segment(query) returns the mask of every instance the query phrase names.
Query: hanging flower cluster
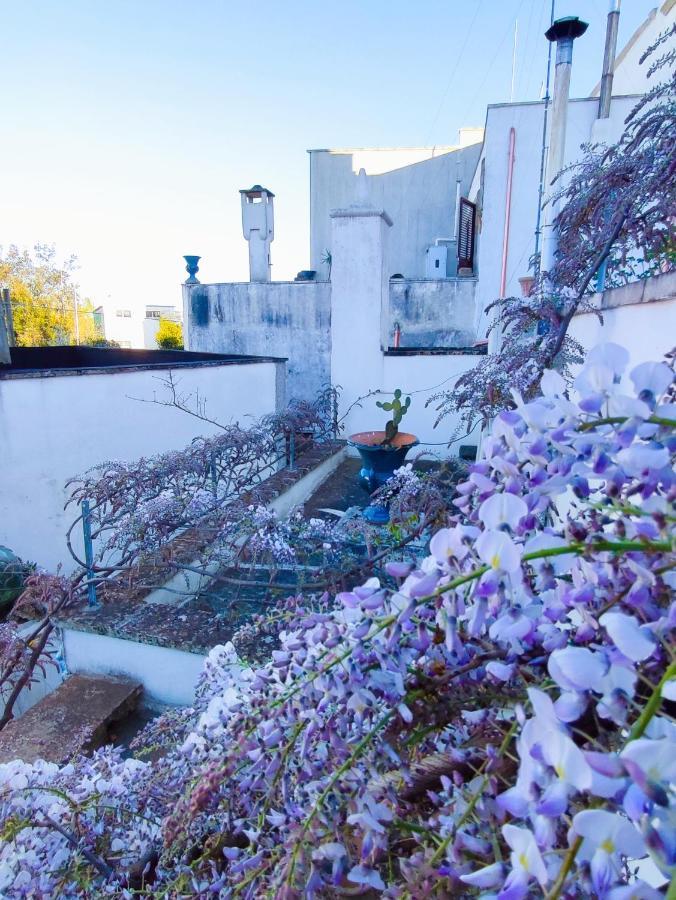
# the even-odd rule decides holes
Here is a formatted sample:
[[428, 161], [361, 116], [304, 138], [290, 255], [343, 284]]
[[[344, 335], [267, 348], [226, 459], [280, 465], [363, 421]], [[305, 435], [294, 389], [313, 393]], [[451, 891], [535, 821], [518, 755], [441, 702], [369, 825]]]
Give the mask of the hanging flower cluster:
[[388, 562], [394, 590], [376, 578], [298, 612], [267, 664], [246, 669], [230, 647], [211, 652], [193, 711], [152, 727], [149, 739], [170, 735], [157, 762], [123, 761], [110, 749], [60, 768], [16, 763], [0, 766], [0, 892], [5, 896], [135, 895], [307, 898], [344, 895], [402, 898], [479, 896], [504, 900], [533, 897], [659, 898], [658, 886], [676, 873], [676, 725], [671, 717], [676, 691], [674, 649], [676, 400], [673, 368], [665, 363], [642, 364], [629, 372], [627, 353], [613, 344], [594, 349], [570, 393], [560, 375], [548, 370], [542, 379], [542, 395], [500, 415], [457, 495], [457, 514], [433, 535], [422, 563]]

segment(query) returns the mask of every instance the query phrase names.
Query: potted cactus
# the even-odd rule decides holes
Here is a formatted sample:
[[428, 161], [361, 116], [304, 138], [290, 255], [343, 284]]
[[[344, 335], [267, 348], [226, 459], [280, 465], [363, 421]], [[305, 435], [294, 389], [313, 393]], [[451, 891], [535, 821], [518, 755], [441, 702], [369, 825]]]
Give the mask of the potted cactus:
[[[385, 411], [393, 413], [391, 419], [386, 423], [385, 430], [378, 430], [355, 433], [348, 438], [348, 444], [358, 450], [362, 460], [362, 466], [359, 473], [360, 483], [369, 493], [373, 493], [391, 478], [395, 470], [402, 466], [408, 451], [419, 443], [418, 439], [414, 434], [399, 431], [399, 426], [411, 403], [411, 398], [407, 396], [402, 403], [402, 391], [396, 388], [392, 401], [381, 402], [377, 401], [376, 405]], [[387, 522], [388, 518], [387, 510], [377, 506], [370, 506], [365, 511], [365, 517], [371, 521]]]

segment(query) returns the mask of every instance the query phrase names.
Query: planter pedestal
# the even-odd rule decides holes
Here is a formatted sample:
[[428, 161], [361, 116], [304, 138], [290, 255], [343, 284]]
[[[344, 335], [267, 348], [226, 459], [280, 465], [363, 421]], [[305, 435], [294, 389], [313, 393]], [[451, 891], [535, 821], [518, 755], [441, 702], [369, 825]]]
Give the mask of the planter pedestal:
[[[399, 431], [389, 445], [383, 445], [385, 431], [370, 431], [351, 435], [348, 439], [348, 444], [358, 450], [362, 461], [359, 477], [360, 484], [371, 495], [393, 477], [394, 471], [403, 465], [408, 451], [419, 443], [415, 435]], [[364, 518], [372, 524], [386, 524], [389, 520], [389, 514], [385, 506], [371, 504], [364, 511]]]

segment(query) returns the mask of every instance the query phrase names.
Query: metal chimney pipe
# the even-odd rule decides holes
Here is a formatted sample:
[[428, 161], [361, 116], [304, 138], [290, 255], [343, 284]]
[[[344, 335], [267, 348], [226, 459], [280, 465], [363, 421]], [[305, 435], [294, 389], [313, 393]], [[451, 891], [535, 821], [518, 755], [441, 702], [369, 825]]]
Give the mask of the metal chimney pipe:
[[[555, 20], [545, 34], [548, 41], [556, 43], [556, 58], [547, 171], [547, 181], [549, 185], [564, 166], [565, 146], [573, 46], [574, 40], [584, 34], [589, 25], [576, 17], [567, 17]], [[549, 271], [553, 265], [556, 248], [556, 240], [552, 225], [557, 213], [556, 204], [549, 204], [543, 247], [542, 270]]]
[[598, 114], [597, 118], [604, 119], [609, 117], [611, 101], [615, 59], [617, 43], [620, 8], [620, 0], [610, 0], [610, 6], [608, 14], [602, 74], [600, 86]]

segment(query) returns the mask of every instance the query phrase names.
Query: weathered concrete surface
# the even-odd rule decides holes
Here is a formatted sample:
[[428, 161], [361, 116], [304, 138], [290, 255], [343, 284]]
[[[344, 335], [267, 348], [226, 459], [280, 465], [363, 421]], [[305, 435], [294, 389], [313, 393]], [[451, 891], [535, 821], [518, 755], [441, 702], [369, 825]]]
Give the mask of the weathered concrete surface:
[[[457, 179], [460, 179], [461, 194], [466, 197], [479, 155], [481, 132], [470, 128], [461, 139], [470, 146], [452, 146], [428, 148], [403, 148], [310, 150], [311, 267], [325, 276], [326, 266], [321, 262], [326, 250], [331, 250], [335, 263], [336, 249], [332, 243], [330, 214], [333, 209], [349, 207], [356, 202], [359, 169], [363, 167], [367, 175], [367, 202], [374, 207], [386, 209], [393, 222], [385, 263], [387, 277], [398, 272], [411, 279], [425, 276], [425, 251], [436, 239], [453, 237]], [[455, 250], [449, 253], [448, 275], [455, 274]]]
[[282, 282], [256, 283], [184, 284], [184, 325], [188, 347], [193, 351], [274, 355], [288, 358], [287, 379], [287, 396], [311, 400], [330, 379], [330, 308], [331, 286], [329, 282]]
[[394, 280], [389, 283], [389, 329], [386, 336], [388, 346], [393, 346], [395, 322], [399, 323], [401, 331], [401, 347], [432, 348], [464, 348], [472, 346], [475, 340], [475, 311], [477, 278], [451, 278], [441, 280]]
[[142, 689], [139, 683], [124, 679], [84, 675], [72, 675], [57, 690], [43, 699], [20, 718], [10, 722], [0, 734], [0, 764], [17, 758], [29, 763], [39, 759], [57, 763], [65, 762], [76, 752], [95, 748], [106, 742], [109, 724], [124, 718], [137, 705]]

